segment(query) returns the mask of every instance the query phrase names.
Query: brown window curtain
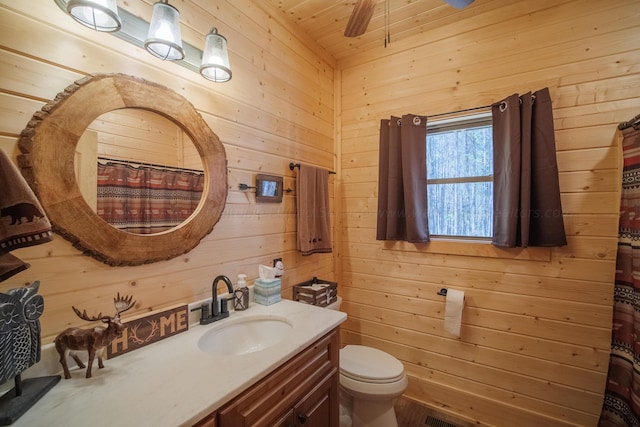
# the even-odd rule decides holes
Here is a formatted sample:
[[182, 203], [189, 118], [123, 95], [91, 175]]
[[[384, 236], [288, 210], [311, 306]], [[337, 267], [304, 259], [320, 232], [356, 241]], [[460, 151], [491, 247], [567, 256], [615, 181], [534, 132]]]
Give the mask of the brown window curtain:
[[561, 246], [567, 244], [563, 220], [560, 196], [551, 100], [548, 87], [532, 94], [528, 93], [521, 96], [514, 94], [504, 100], [492, 105], [494, 164], [494, 226], [492, 244], [502, 247]]
[[401, 118], [393, 117], [389, 120], [381, 120], [380, 132], [377, 231], [377, 240], [386, 240], [405, 241], [413, 243], [430, 242], [428, 225], [426, 173], [426, 116], [405, 115]]

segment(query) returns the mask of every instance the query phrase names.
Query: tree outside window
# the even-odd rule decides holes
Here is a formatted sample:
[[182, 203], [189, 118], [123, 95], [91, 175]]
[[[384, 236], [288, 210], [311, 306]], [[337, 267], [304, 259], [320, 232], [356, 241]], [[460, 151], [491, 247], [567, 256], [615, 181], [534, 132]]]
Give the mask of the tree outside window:
[[446, 123], [442, 122], [427, 126], [426, 150], [427, 154], [427, 191], [429, 228], [432, 236], [476, 238], [490, 239], [493, 232], [493, 154], [491, 116]]

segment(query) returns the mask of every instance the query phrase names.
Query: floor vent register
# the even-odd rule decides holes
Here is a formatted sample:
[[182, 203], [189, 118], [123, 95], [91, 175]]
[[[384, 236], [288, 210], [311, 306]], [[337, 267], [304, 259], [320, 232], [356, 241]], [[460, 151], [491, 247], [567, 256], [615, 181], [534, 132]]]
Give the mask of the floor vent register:
[[432, 416], [428, 416], [425, 421], [424, 426], [431, 427], [459, 427], [454, 424], [447, 422]]

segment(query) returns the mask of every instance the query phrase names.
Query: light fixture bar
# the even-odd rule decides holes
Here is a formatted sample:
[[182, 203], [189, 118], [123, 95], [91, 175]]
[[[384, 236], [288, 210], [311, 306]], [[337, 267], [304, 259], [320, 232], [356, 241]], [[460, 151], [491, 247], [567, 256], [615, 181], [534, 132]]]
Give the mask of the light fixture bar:
[[[119, 7], [118, 13], [122, 22], [122, 26], [120, 31], [110, 33], [110, 34], [144, 50], [144, 43], [148, 33], [149, 23], [143, 19], [134, 15]], [[177, 64], [198, 74], [202, 60], [202, 50], [184, 41], [183, 40], [182, 44], [185, 54], [184, 60], [174, 61]], [[66, 14], [68, 0], [54, 0], [57, 6]]]

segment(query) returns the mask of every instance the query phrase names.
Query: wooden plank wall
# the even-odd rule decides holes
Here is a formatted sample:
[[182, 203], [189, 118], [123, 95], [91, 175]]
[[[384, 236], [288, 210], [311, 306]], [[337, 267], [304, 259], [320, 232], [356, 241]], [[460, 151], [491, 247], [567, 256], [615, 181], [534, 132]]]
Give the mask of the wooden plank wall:
[[[473, 17], [431, 30], [335, 62], [265, 2], [220, 0], [212, 13], [207, 0], [180, 3], [183, 39], [202, 48], [204, 35], [215, 25], [228, 39], [234, 77], [230, 83], [214, 84], [175, 64], [163, 62], [110, 35], [97, 33], [75, 24], [49, 0], [0, 1], [0, 148], [16, 158], [18, 135], [36, 110], [74, 80], [95, 72], [124, 72], [168, 86], [189, 99], [224, 143], [228, 158], [229, 194], [221, 221], [194, 251], [173, 260], [139, 267], [109, 267], [81, 254], [59, 236], [50, 244], [14, 251], [33, 267], [0, 285], [2, 291], [38, 279], [47, 305], [42, 321], [45, 343], [67, 326], [83, 324], [71, 313], [70, 305], [108, 313], [115, 292], [135, 294], [138, 313], [183, 301], [187, 302], [209, 297], [211, 279], [217, 274], [257, 276], [257, 265], [282, 256], [285, 262], [284, 293], [289, 298], [292, 285], [315, 276], [339, 281], [349, 319], [343, 330], [343, 343], [363, 343], [381, 348], [403, 360], [411, 381], [406, 396], [487, 426], [596, 425], [607, 368], [616, 241], [619, 162], [615, 125], [640, 112], [639, 3], [635, 0], [525, 0], [476, 0], [483, 5]], [[375, 242], [378, 120], [396, 113], [432, 114], [489, 104], [514, 93], [538, 89], [548, 85], [553, 98], [562, 195], [569, 246], [556, 250], [499, 251], [485, 244], [439, 241], [423, 247]], [[285, 195], [283, 204], [256, 204], [252, 194], [238, 191], [238, 183], [252, 183], [256, 173], [284, 175], [286, 187], [295, 188], [294, 174], [287, 167], [292, 160], [337, 170], [332, 201], [337, 253], [302, 258], [295, 251], [295, 192]], [[467, 295], [461, 340], [442, 331], [444, 300], [435, 294], [442, 286], [463, 289]], [[128, 0], [126, 9], [149, 20], [152, 0]]]
[[[202, 49], [205, 35], [215, 26], [228, 40], [233, 78], [229, 83], [215, 84], [176, 64], [162, 61], [112, 35], [96, 32], [77, 24], [57, 7], [53, 0], [1, 0], [0, 6], [0, 147], [14, 158], [18, 155], [17, 137], [35, 112], [72, 82], [91, 73], [109, 72], [130, 74], [171, 88], [190, 100], [224, 144], [228, 160], [229, 194], [223, 215], [213, 232], [188, 254], [169, 261], [134, 267], [109, 267], [83, 255], [58, 235], [52, 243], [15, 251], [15, 255], [30, 263], [31, 268], [2, 283], [0, 290], [6, 290], [39, 279], [47, 307], [41, 319], [45, 344], [69, 325], [78, 326], [84, 324], [71, 312], [72, 305], [88, 311], [108, 313], [113, 310], [112, 299], [117, 293], [134, 295], [137, 302], [134, 313], [140, 313], [180, 302], [190, 302], [210, 297], [212, 279], [220, 273], [235, 279], [237, 274], [246, 273], [250, 281], [258, 277], [258, 264], [271, 265], [274, 258], [283, 258], [286, 270], [283, 280], [284, 295], [290, 298], [292, 285], [316, 276], [333, 281], [334, 261], [331, 254], [302, 257], [296, 251], [295, 191], [286, 195], [282, 204], [256, 204], [253, 193], [238, 191], [238, 183], [254, 184], [256, 172], [285, 176], [285, 188], [295, 188], [295, 174], [287, 168], [291, 161], [334, 169], [334, 61], [282, 17], [279, 11], [263, 3], [246, 0], [216, 1], [213, 8], [208, 0], [179, 2], [183, 40]], [[129, 0], [118, 5], [149, 21], [153, 0]]]
[[[615, 126], [640, 112], [640, 3], [636, 0], [562, 0], [477, 0], [478, 12], [467, 19], [394, 42], [392, 15], [391, 43], [386, 49], [380, 46], [338, 61], [341, 89], [338, 108], [340, 118], [339, 181], [343, 244], [341, 290], [348, 319], [343, 329], [343, 343], [360, 343], [384, 349], [404, 362], [410, 381], [406, 396], [480, 425], [509, 426], [595, 426], [599, 416], [608, 363], [619, 200], [619, 146]], [[561, 191], [568, 245], [557, 249], [493, 250], [488, 243], [435, 241], [428, 245], [394, 244], [375, 241], [379, 119], [409, 113], [429, 115], [492, 104], [514, 93], [533, 91], [549, 86], [553, 101]], [[443, 331], [444, 298], [435, 294], [442, 287], [464, 290], [467, 295], [460, 340]]]
[[193, 143], [188, 135], [177, 125], [159, 114], [139, 109], [125, 109], [108, 112], [102, 115], [87, 128], [87, 132], [95, 132], [97, 137], [97, 150], [98, 156], [119, 160], [125, 160], [151, 163], [168, 166], [181, 167], [203, 170], [202, 162]]

